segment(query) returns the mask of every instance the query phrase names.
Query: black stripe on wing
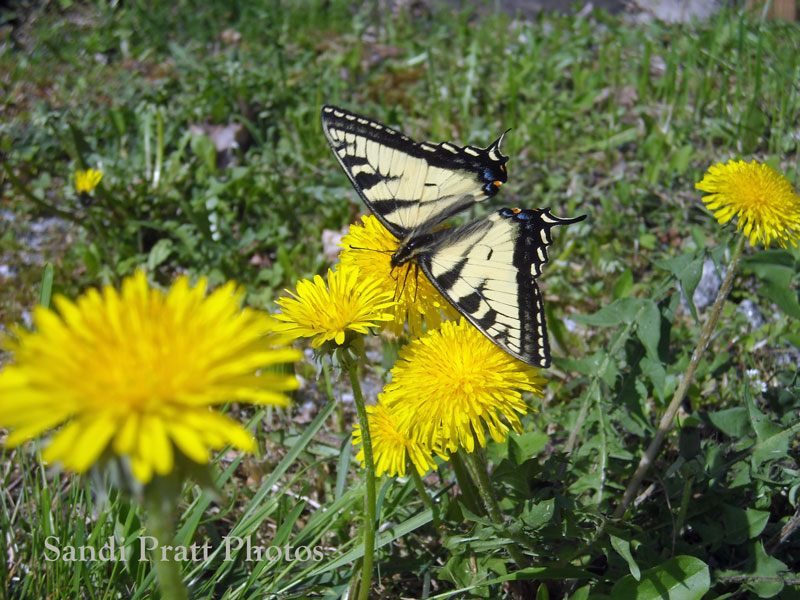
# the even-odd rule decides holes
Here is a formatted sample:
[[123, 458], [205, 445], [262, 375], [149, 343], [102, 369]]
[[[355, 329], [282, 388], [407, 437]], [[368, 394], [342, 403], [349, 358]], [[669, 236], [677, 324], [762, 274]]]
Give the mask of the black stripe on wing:
[[501, 136], [486, 148], [480, 148], [469, 145], [463, 147], [447, 142], [436, 144], [416, 141], [402, 133], [381, 123], [335, 106], [325, 105], [322, 109], [322, 122], [324, 131], [334, 127], [404, 152], [416, 158], [422, 158], [433, 166], [449, 169], [462, 169], [481, 173], [485, 169], [491, 169], [493, 176], [492, 181], [498, 180], [505, 183], [507, 175], [498, 168], [508, 162], [508, 157], [499, 152], [499, 144], [504, 136]]
[[[401, 240], [414, 230], [426, 231], [475, 202], [494, 196], [499, 186], [507, 180], [505, 165], [508, 159], [498, 150], [503, 135], [485, 149], [472, 146], [462, 147], [446, 142], [437, 145], [425, 142], [417, 142], [402, 133], [373, 120], [334, 106], [323, 106], [321, 114], [322, 127], [331, 148], [364, 202], [389, 230]], [[422, 179], [427, 173], [434, 172], [433, 181]]]
[[552, 243], [551, 230], [554, 226], [577, 222], [585, 218], [561, 219], [553, 216], [548, 210], [522, 210], [505, 208], [485, 219], [474, 221], [458, 228], [434, 232], [428, 249], [421, 251], [418, 260], [422, 270], [444, 297], [492, 341], [511, 355], [529, 364], [545, 368], [550, 365], [550, 350], [542, 298], [536, 280], [547, 260], [547, 247]]
[[524, 210], [504, 208], [497, 213], [503, 218], [511, 220], [518, 225], [519, 231], [514, 253], [514, 264], [517, 269], [517, 281], [519, 292], [519, 310], [521, 341], [521, 354], [526, 362], [545, 368], [550, 366], [551, 356], [544, 309], [541, 293], [535, 280], [542, 273], [542, 268], [548, 259], [547, 247], [552, 244], [551, 230], [554, 226], [571, 224], [586, 219], [585, 215], [569, 219], [561, 219], [552, 215], [548, 209], [528, 209]]

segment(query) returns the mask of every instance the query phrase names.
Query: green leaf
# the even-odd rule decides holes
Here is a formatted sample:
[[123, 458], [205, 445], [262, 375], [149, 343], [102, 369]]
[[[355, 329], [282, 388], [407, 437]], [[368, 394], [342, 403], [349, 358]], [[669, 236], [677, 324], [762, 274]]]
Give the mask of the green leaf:
[[743, 154], [749, 154], [753, 152], [757, 146], [759, 142], [767, 123], [768, 118], [760, 108], [755, 97], [746, 109], [742, 114], [739, 121], [739, 132], [741, 145]]
[[645, 301], [638, 298], [621, 298], [604, 307], [598, 311], [590, 315], [573, 315], [573, 319], [577, 321], [600, 327], [611, 327], [626, 323], [632, 322], [635, 317], [637, 312]]
[[79, 163], [82, 169], [87, 169], [86, 157], [91, 153], [91, 148], [80, 129], [71, 122], [69, 125], [69, 130], [71, 135], [72, 147], [76, 154], [75, 158]]
[[800, 303], [798, 303], [797, 292], [789, 288], [777, 286], [771, 283], [768, 283], [757, 290], [760, 295], [776, 303], [781, 310], [790, 317], [800, 320]]
[[636, 319], [637, 328], [636, 333], [646, 350], [648, 357], [654, 360], [658, 360], [658, 345], [660, 340], [661, 326], [661, 318], [659, 310], [656, 304], [651, 299], [643, 300], [643, 307], [638, 313]]
[[793, 280], [794, 274], [794, 270], [793, 266], [778, 265], [770, 263], [755, 263], [751, 262], [746, 267], [742, 269], [743, 273], [747, 273], [751, 272], [765, 282], [784, 288], [788, 288]]
[[49, 307], [52, 291], [54, 273], [52, 263], [46, 263], [44, 267], [41, 282], [39, 304], [46, 308]]
[[153, 271], [169, 257], [173, 250], [173, 244], [171, 239], [167, 238], [163, 238], [158, 240], [151, 249], [147, 261], [147, 266], [149, 271]]
[[610, 596], [611, 600], [699, 600], [710, 590], [710, 576], [708, 566], [703, 561], [691, 556], [681, 555], [667, 561], [661, 565], [644, 571], [641, 580], [637, 582], [632, 575], [628, 575], [619, 580], [614, 586]]
[[100, 252], [95, 244], [91, 243], [86, 245], [81, 248], [82, 252], [82, 260], [84, 265], [91, 277], [94, 277], [99, 270], [101, 265], [100, 257]]
[[725, 538], [733, 544], [741, 544], [748, 540], [756, 537], [761, 534], [768, 522], [770, 514], [768, 511], [762, 511], [754, 509], [742, 509], [738, 507], [727, 504], [722, 504], [722, 521], [724, 526]]
[[616, 551], [627, 563], [632, 577], [637, 581], [641, 581], [641, 573], [639, 568], [632, 555], [630, 547], [630, 542], [609, 533], [611, 544]]
[[639, 365], [643, 373], [649, 378], [653, 385], [655, 393], [663, 400], [666, 380], [666, 372], [664, 366], [661, 361], [646, 356], [640, 360]]
[[566, 579], [580, 579], [595, 578], [595, 575], [583, 569], [570, 566], [564, 567], [527, 567], [489, 581], [481, 582], [485, 585], [490, 585], [507, 581], [511, 581], [545, 579], [561, 580]]
[[591, 587], [588, 585], [578, 588], [575, 592], [568, 596], [568, 600], [588, 600], [590, 595]]
[[641, 247], [646, 250], [650, 251], [654, 250], [658, 242], [658, 238], [652, 233], [648, 231], [643, 231], [645, 232], [640, 233], [638, 239]]
[[115, 108], [111, 108], [109, 111], [109, 116], [110, 120], [114, 127], [118, 135], [121, 139], [125, 135], [126, 131], [125, 119], [124, 114], [120, 109]]
[[539, 454], [549, 440], [549, 436], [544, 432], [530, 431], [517, 436], [509, 436], [510, 454], [515, 464], [519, 465], [530, 458]]
[[748, 387], [745, 387], [745, 405], [748, 411], [751, 425], [756, 433], [758, 440], [762, 442], [780, 432], [781, 428], [769, 420], [769, 417], [759, 410], [756, 406]]
[[[754, 567], [750, 573], [754, 578], [758, 578], [761, 580], [749, 582], [748, 585], [760, 598], [770, 598], [775, 596], [782, 591], [784, 584], [780, 573], [788, 570], [787, 565], [781, 561], [766, 554], [761, 541], [754, 541]], [[772, 579], [768, 582], [764, 579]]]
[[786, 455], [788, 450], [790, 437], [787, 430], [774, 423], [756, 407], [748, 386], [745, 386], [744, 391], [745, 402], [751, 425], [759, 441], [753, 448], [752, 461], [758, 466], [765, 461], [778, 459]]
[[270, 543], [271, 546], [279, 546], [288, 540], [289, 536], [299, 517], [306, 505], [305, 501], [301, 500], [293, 507], [289, 514], [285, 516], [283, 522], [275, 534]]
[[214, 173], [216, 170], [216, 148], [214, 143], [209, 136], [201, 134], [193, 136], [190, 143], [192, 150], [206, 167], [209, 173]]
[[704, 255], [696, 256], [683, 254], [674, 258], [654, 261], [654, 264], [660, 268], [670, 271], [680, 282], [685, 297], [694, 318], [697, 319], [697, 312], [692, 297], [701, 278], [704, 259]]
[[352, 445], [348, 439], [346, 439], [342, 442], [341, 449], [341, 453], [337, 465], [337, 474], [334, 497], [338, 499], [342, 496], [345, 487], [346, 481], [347, 468], [350, 463], [352, 451]]
[[772, 265], [785, 267], [794, 270], [795, 258], [790, 250], [782, 249], [765, 249], [751, 255], [743, 256], [741, 260], [742, 269], [754, 269], [759, 265]]
[[694, 145], [688, 144], [683, 146], [672, 154], [669, 163], [670, 168], [679, 175], [683, 173], [688, 167], [691, 158], [694, 153], [695, 149]]
[[703, 249], [707, 247], [707, 231], [705, 228], [695, 225], [690, 228], [690, 232], [692, 239], [695, 244], [699, 249]]
[[751, 427], [747, 408], [740, 406], [715, 412], [708, 415], [708, 418], [713, 426], [732, 438], [741, 438], [751, 431]]
[[614, 300], [625, 297], [630, 296], [633, 290], [633, 277], [631, 269], [626, 269], [615, 283], [612, 289], [612, 297]]
[[547, 586], [543, 583], [541, 583], [537, 590], [536, 596], [536, 600], [549, 600], [549, 594]]
[[526, 526], [534, 530], [539, 528], [552, 519], [555, 512], [555, 498], [551, 499], [534, 504], [531, 508], [526, 510], [520, 517]]
[[701, 446], [700, 435], [697, 427], [692, 425], [687, 424], [693, 417], [689, 417], [684, 423], [680, 431], [679, 436], [678, 445], [680, 457], [687, 461], [692, 461], [690, 465], [686, 465], [681, 469], [685, 476], [689, 470], [694, 468], [698, 463], [692, 460], [700, 454], [701, 450]]
[[800, 334], [788, 332], [784, 334], [784, 339], [790, 343], [796, 348], [800, 349]]
[[[579, 360], [567, 360], [563, 361], [565, 368], [590, 376], [598, 376], [610, 386], [613, 386], [616, 379], [619, 375], [619, 371], [614, 360], [607, 360], [607, 355], [604, 350], [600, 349], [594, 355], [583, 358]], [[606, 362], [605, 368], [601, 373], [600, 369], [604, 362]]]

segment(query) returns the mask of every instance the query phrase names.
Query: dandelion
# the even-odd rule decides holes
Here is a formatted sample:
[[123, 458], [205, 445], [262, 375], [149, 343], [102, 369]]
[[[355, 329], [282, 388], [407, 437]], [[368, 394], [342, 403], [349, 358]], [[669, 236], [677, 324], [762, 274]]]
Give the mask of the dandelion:
[[739, 237], [731, 253], [729, 265], [715, 300], [708, 313], [694, 350], [670, 402], [660, 419], [658, 428], [636, 469], [613, 516], [621, 519], [635, 497], [651, 465], [655, 463], [659, 452], [691, 383], [698, 366], [708, 348], [723, 310], [724, 303], [730, 291], [746, 239], [753, 247], [760, 239], [767, 248], [773, 239], [784, 249], [789, 241], [796, 248], [800, 226], [800, 199], [787, 179], [768, 165], [731, 160], [726, 164], [719, 163], [710, 167], [708, 172], [695, 187], [709, 194], [703, 201], [722, 225], [737, 216], [737, 229], [745, 234]]
[[84, 170], [79, 170], [75, 172], [75, 185], [77, 193], [90, 193], [99, 183], [102, 178], [103, 174], [101, 171], [93, 169]]
[[356, 270], [343, 266], [337, 271], [328, 270], [328, 286], [318, 274], [313, 281], [303, 280], [297, 283], [296, 294], [289, 292], [292, 298], [281, 298], [276, 301], [283, 311], [275, 316], [283, 322], [278, 329], [293, 337], [313, 337], [312, 348], [319, 348], [323, 343], [332, 340], [338, 345], [344, 345], [348, 332], [366, 334], [370, 328], [378, 326], [379, 322], [392, 320], [392, 315], [388, 312], [393, 304], [390, 294], [380, 289], [374, 282], [360, 278]]
[[392, 254], [398, 249], [399, 241], [373, 215], [362, 216], [362, 225], [352, 224], [349, 233], [342, 240], [341, 245], [344, 249], [340, 256], [341, 267], [355, 268], [359, 271], [360, 277], [377, 282], [380, 289], [389, 292], [397, 302], [390, 310], [393, 317], [389, 327], [392, 332], [399, 335], [407, 321], [412, 334], [418, 336], [423, 334], [422, 322], [423, 318], [429, 329], [438, 328], [442, 321], [442, 312], [449, 317], [455, 319], [459, 315], [452, 306], [435, 288], [424, 274], [412, 263], [393, 269], [390, 263]]
[[[380, 394], [377, 405], [365, 407], [368, 415], [368, 424], [373, 448], [376, 476], [380, 477], [384, 473], [391, 477], [397, 476], [404, 477], [408, 457], [412, 462], [421, 476], [431, 469], [436, 469], [436, 465], [431, 456], [431, 452], [425, 449], [419, 441], [411, 438], [397, 427], [396, 419], [381, 400]], [[362, 433], [359, 425], [355, 423], [352, 438], [353, 445], [362, 445]], [[355, 458], [364, 464], [364, 451], [362, 447]]]
[[502, 442], [510, 429], [522, 433], [519, 416], [528, 412], [520, 391], [529, 391], [540, 396], [545, 380], [537, 376], [537, 371], [501, 350], [463, 318], [459, 323], [446, 321], [440, 329], [431, 331], [402, 348], [392, 372], [392, 382], [386, 386], [384, 400], [389, 411], [395, 416], [397, 430], [404, 431], [444, 458], [462, 446], [467, 452], [473, 452], [475, 437], [481, 446], [485, 446], [484, 425], [495, 441]]
[[134, 477], [144, 483], [171, 472], [179, 453], [198, 463], [208, 463], [210, 450], [229, 444], [242, 450], [254, 449], [253, 436], [237, 422], [209, 407], [233, 400], [265, 404], [287, 405], [288, 400], [282, 392], [297, 388], [297, 378], [263, 369], [300, 358], [298, 351], [277, 347], [281, 341], [274, 332], [275, 323], [269, 315], [249, 308], [239, 309], [243, 291], [230, 282], [205, 297], [206, 281], [202, 278], [191, 288], [186, 277], [180, 277], [166, 293], [149, 286], [143, 271], [123, 280], [120, 292], [108, 285], [100, 292], [92, 288], [75, 302], [58, 295], [53, 301], [59, 312], [39, 306], [34, 311], [35, 332], [16, 331], [16, 339], [8, 342], [15, 359], [0, 375], [0, 425], [15, 428], [6, 441], [12, 447], [61, 425], [42, 455], [46, 461], [58, 461], [75, 472], [85, 472], [106, 452], [128, 457]]
[[781, 247], [786, 248], [788, 242], [796, 247], [800, 228], [800, 199], [785, 176], [765, 164], [731, 161], [726, 164], [720, 163], [711, 167], [701, 182], [696, 184], [696, 188], [709, 194], [702, 199], [719, 223], [724, 224], [736, 215], [738, 230], [743, 232], [753, 247], [760, 239], [767, 248], [774, 238]]

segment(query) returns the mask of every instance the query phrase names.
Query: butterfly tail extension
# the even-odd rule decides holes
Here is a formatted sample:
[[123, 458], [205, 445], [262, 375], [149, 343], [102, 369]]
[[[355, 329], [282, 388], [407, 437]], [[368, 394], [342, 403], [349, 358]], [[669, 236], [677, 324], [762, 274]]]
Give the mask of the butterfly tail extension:
[[[508, 158], [500, 152], [500, 148], [505, 136], [512, 129], [510, 128], [506, 130], [494, 141], [486, 148], [486, 152], [491, 159], [499, 162], [504, 165], [508, 160]], [[503, 182], [505, 182], [504, 178]]]

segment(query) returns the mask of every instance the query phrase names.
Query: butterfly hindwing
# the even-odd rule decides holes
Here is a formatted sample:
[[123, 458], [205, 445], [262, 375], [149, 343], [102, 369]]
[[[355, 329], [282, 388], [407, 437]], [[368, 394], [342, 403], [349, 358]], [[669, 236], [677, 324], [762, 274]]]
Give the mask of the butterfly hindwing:
[[504, 208], [490, 216], [453, 229], [439, 231], [418, 257], [419, 265], [435, 286], [467, 319], [500, 347], [526, 363], [546, 368], [550, 363], [550, 352], [542, 299], [535, 280], [547, 260], [547, 248], [552, 242], [550, 231], [553, 226], [569, 224], [584, 219], [559, 219], [546, 210], [524, 210]]
[[462, 147], [446, 142], [436, 145], [425, 142], [419, 143], [397, 131], [375, 121], [333, 106], [324, 106], [321, 114], [323, 131], [338, 160], [365, 203], [391, 233], [402, 240], [416, 231], [428, 231], [449, 217], [477, 202], [493, 196], [507, 179], [505, 167], [508, 158], [500, 153], [499, 146], [503, 136], [484, 149], [471, 146]]

